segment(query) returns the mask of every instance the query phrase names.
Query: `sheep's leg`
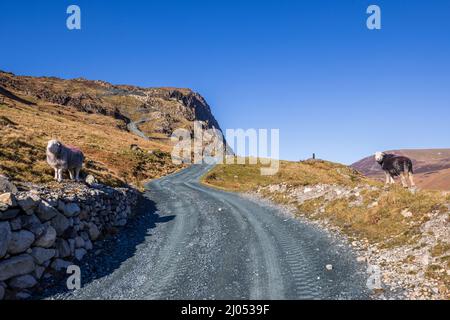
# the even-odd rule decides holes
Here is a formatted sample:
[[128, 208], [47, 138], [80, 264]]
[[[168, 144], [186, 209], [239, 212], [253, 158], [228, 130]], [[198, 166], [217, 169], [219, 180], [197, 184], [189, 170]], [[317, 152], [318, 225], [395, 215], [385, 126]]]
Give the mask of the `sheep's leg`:
[[79, 178], [80, 168], [76, 168], [75, 171], [75, 177], [76, 181], [79, 181]]
[[390, 176], [388, 172], [385, 172], [385, 185], [388, 185], [390, 182]]
[[72, 171], [72, 169], [67, 170], [69, 171], [70, 180], [74, 180], [74, 171]]
[[390, 182], [391, 184], [395, 184], [395, 181], [392, 175], [388, 176], [390, 177]]
[[411, 187], [415, 187], [415, 183], [413, 177], [413, 173], [411, 172], [409, 172], [408, 175], [411, 186]]
[[401, 182], [403, 187], [406, 188], [408, 187], [408, 185], [406, 181], [406, 177], [405, 175], [407, 174], [403, 173], [401, 174], [400, 175]]
[[56, 167], [54, 170], [55, 174], [54, 175], [54, 180], [57, 181], [58, 179], [58, 170]]
[[63, 178], [62, 179], [63, 173], [63, 169], [58, 169], [58, 176], [57, 180], [58, 182], [62, 182]]

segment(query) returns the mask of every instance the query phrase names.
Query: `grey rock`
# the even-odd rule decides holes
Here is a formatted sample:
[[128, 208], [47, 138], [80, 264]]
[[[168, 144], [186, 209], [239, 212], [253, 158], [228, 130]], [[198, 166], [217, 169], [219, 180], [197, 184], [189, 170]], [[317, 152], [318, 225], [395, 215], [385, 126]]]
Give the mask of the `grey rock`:
[[31, 275], [23, 275], [11, 279], [8, 284], [11, 288], [16, 289], [26, 289], [34, 287], [37, 283], [36, 279]]
[[83, 248], [85, 246], [85, 242], [83, 238], [79, 236], [75, 238], [75, 247], [78, 248]]
[[45, 267], [41, 266], [37, 266], [33, 274], [34, 274], [35, 278], [37, 279], [41, 279], [45, 271]]
[[0, 211], [0, 220], [9, 220], [14, 218], [19, 214], [20, 210], [21, 209], [8, 209], [5, 211]]
[[8, 248], [8, 253], [13, 254], [17, 254], [25, 252], [31, 246], [35, 239], [35, 237], [33, 233], [29, 231], [25, 230], [23, 230], [16, 232], [12, 232], [11, 239]]
[[40, 265], [44, 264], [47, 261], [54, 257], [56, 253], [55, 249], [47, 249], [39, 247], [34, 247], [32, 250], [31, 256], [34, 258], [36, 263]]
[[80, 248], [75, 250], [75, 258], [79, 261], [81, 261], [87, 252], [84, 248]]
[[41, 201], [37, 209], [37, 215], [41, 221], [47, 221], [55, 217], [56, 217], [59, 212], [47, 202], [45, 201]]
[[85, 249], [87, 250], [91, 250], [93, 249], [93, 245], [91, 241], [90, 240], [86, 240], [88, 241], [85, 241]]
[[56, 242], [56, 248], [58, 251], [58, 256], [62, 258], [69, 257], [71, 254], [71, 249], [67, 241], [63, 239], [58, 239]]
[[60, 259], [56, 259], [52, 262], [51, 267], [52, 269], [58, 272], [61, 271], [66, 270], [68, 266], [70, 266], [72, 263], [68, 261]]
[[58, 212], [57, 212], [56, 216], [51, 220], [51, 224], [54, 228], [56, 231], [58, 236], [61, 236], [70, 226], [69, 220], [62, 214]]
[[4, 299], [5, 292], [5, 288], [4, 287], [0, 285], [0, 301]]
[[81, 210], [79, 206], [75, 203], [69, 203], [67, 204], [66, 204], [63, 210], [64, 215], [67, 217], [71, 217], [75, 216], [79, 214]]
[[47, 225], [45, 230], [43, 234], [35, 241], [34, 245], [39, 247], [48, 248], [52, 247], [55, 242], [57, 235], [56, 231], [51, 225]]
[[93, 241], [97, 240], [100, 235], [100, 232], [98, 228], [93, 222], [89, 223], [88, 228], [89, 235], [92, 241]]
[[17, 187], [12, 183], [9, 180], [6, 176], [2, 175], [0, 175], [0, 193], [9, 193], [16, 194], [18, 191]]
[[0, 222], [0, 258], [2, 258], [6, 255], [11, 239], [12, 235], [10, 225], [8, 222]]
[[34, 234], [36, 238], [40, 237], [45, 233], [46, 227], [45, 225], [39, 222], [36, 222], [29, 225], [28, 225], [26, 229]]
[[29, 215], [24, 215], [20, 216], [23, 228], [27, 230], [32, 232], [35, 236], [36, 237], [40, 237], [45, 231], [45, 227], [37, 217], [33, 214]]
[[36, 195], [32, 194], [32, 195], [17, 199], [18, 204], [25, 212], [30, 213], [38, 206], [40, 202], [40, 198]]
[[26, 254], [21, 254], [23, 255], [16, 256], [0, 262], [0, 281], [6, 280], [16, 276], [27, 274], [31, 272], [35, 269], [35, 263], [33, 259], [30, 255]]
[[22, 223], [20, 217], [16, 218], [10, 221], [10, 225], [12, 230], [15, 231], [20, 230], [22, 227]]

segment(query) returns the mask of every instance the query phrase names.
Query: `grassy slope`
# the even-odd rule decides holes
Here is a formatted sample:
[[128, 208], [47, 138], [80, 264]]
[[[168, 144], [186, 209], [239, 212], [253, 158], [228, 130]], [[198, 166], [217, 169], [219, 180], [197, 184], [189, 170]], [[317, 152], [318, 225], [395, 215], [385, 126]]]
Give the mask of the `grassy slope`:
[[270, 176], [262, 176], [260, 173], [261, 164], [251, 165], [247, 160], [246, 164], [219, 165], [202, 178], [202, 182], [206, 184], [227, 190], [242, 192], [256, 190], [256, 188], [273, 184], [285, 183], [294, 186], [314, 185], [319, 183], [330, 184], [336, 183], [347, 186], [355, 186], [360, 183], [365, 183], [369, 184], [376, 183], [361, 175], [357, 171], [342, 165], [325, 161], [308, 161], [298, 162], [280, 161], [280, 168], [277, 174]]
[[[45, 150], [46, 142], [52, 138], [59, 138], [65, 143], [80, 147], [85, 153], [87, 158], [86, 171], [94, 173], [101, 181], [114, 185], [119, 185], [125, 182], [139, 185], [142, 181], [157, 177], [173, 171], [179, 168], [172, 165], [170, 159], [170, 145], [145, 141], [125, 131], [123, 127], [123, 123], [111, 117], [81, 112], [71, 107], [66, 107], [35, 101], [37, 105], [28, 105], [7, 99], [0, 106], [0, 173], [5, 174], [18, 181], [47, 182], [52, 181], [52, 171], [45, 162]], [[130, 151], [130, 144], [138, 144], [144, 151], [152, 150], [157, 152], [151, 153]]]

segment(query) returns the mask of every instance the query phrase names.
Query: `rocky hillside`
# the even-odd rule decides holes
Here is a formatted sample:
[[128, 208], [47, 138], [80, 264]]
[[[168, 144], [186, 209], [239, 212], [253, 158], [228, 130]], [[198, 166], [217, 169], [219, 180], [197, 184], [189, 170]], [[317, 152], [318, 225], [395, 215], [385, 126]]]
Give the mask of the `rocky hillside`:
[[[399, 155], [406, 156], [412, 159], [416, 176], [417, 183], [419, 187], [427, 189], [442, 190], [450, 190], [450, 149], [420, 149], [416, 150], [397, 150], [385, 151], [388, 153]], [[351, 166], [367, 176], [382, 180], [384, 178], [384, 174], [375, 160], [373, 156], [369, 156], [351, 165]]]
[[[46, 183], [52, 181], [52, 172], [45, 162], [45, 145], [50, 138], [57, 138], [68, 144], [78, 146], [85, 152], [87, 159], [85, 172], [91, 173], [101, 181], [110, 185], [119, 185], [126, 183], [138, 185], [147, 180], [175, 171], [181, 167], [172, 164], [170, 154], [172, 147], [169, 137], [173, 130], [179, 128], [192, 129], [194, 119], [202, 121], [205, 128], [220, 128], [205, 100], [198, 94], [188, 89], [166, 88], [145, 88], [123, 85], [113, 85], [107, 82], [82, 79], [65, 80], [52, 77], [38, 77], [16, 76], [12, 73], [0, 72], [0, 174], [4, 174], [16, 181]], [[130, 132], [130, 126], [134, 126], [134, 131]]]
[[189, 127], [194, 120], [203, 121], [207, 127], [220, 129], [220, 126], [212, 114], [209, 106], [203, 97], [189, 89], [179, 88], [144, 88], [127, 85], [115, 85], [102, 81], [92, 81], [81, 78], [69, 80], [65, 80], [52, 77], [37, 77], [17, 76], [13, 74], [0, 71], [0, 94], [12, 98], [18, 94], [25, 96], [20, 102], [36, 102], [36, 101], [52, 103], [65, 107], [72, 107], [79, 111], [93, 114], [108, 115], [127, 123], [132, 121], [141, 122], [142, 131], [151, 136], [166, 137], [172, 133], [174, 129], [181, 127]]

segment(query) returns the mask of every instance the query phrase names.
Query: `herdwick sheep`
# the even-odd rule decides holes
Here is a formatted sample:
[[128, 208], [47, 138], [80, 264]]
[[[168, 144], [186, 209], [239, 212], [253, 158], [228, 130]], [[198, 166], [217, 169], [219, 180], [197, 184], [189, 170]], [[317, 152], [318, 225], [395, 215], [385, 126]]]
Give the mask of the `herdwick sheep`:
[[413, 167], [411, 159], [403, 156], [399, 156], [391, 154], [386, 154], [382, 152], [375, 152], [375, 159], [380, 165], [385, 173], [386, 177], [386, 184], [395, 184], [394, 177], [396, 176], [400, 176], [403, 187], [407, 188], [408, 186], [407, 180], [409, 180], [411, 187], [415, 187], [413, 176]]
[[84, 159], [84, 155], [78, 148], [71, 146], [65, 146], [57, 140], [50, 140], [48, 143], [46, 152], [48, 164], [55, 170], [55, 174], [54, 178], [59, 182], [61, 182], [63, 178], [63, 171], [67, 170], [69, 171], [70, 179], [78, 181], [79, 179], [79, 174], [83, 164]]

